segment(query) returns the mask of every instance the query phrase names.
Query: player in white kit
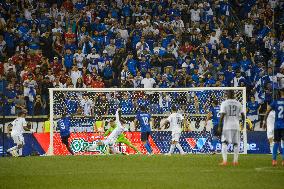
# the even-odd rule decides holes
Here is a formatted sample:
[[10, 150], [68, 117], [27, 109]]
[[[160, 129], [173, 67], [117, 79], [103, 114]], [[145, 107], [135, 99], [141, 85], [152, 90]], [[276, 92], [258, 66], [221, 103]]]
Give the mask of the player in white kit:
[[232, 91], [228, 91], [227, 94], [227, 100], [226, 100], [221, 103], [220, 112], [221, 118], [220, 116], [219, 128], [219, 132], [222, 127], [221, 143], [222, 141], [222, 154], [223, 162], [219, 165], [227, 165], [227, 145], [229, 144], [233, 144], [234, 148], [234, 156], [233, 165], [238, 165], [239, 144], [240, 142], [240, 117], [241, 115], [243, 126], [245, 121], [245, 117], [242, 105], [240, 102], [234, 99], [234, 92]]
[[25, 119], [26, 115], [26, 112], [21, 112], [18, 114], [18, 118], [17, 118], [9, 125], [13, 127], [12, 128], [11, 136], [16, 146], [13, 147], [7, 150], [7, 154], [8, 153], [15, 157], [20, 156], [22, 156], [22, 150], [25, 143], [24, 142], [23, 132], [26, 130], [26, 131], [30, 131], [33, 132], [33, 129], [29, 129], [27, 126], [27, 123]]
[[121, 111], [119, 107], [116, 112], [116, 119], [115, 121], [117, 126], [106, 139], [90, 147], [90, 150], [92, 150], [96, 149], [98, 145], [105, 145], [110, 147], [111, 153], [117, 154], [118, 153], [120, 153], [114, 148], [113, 144], [114, 145], [119, 135], [120, 135], [125, 131], [125, 127], [122, 125], [126, 122], [121, 118]]
[[[266, 123], [267, 129], [267, 137], [269, 142], [270, 148], [270, 153], [272, 153], [273, 146], [274, 144], [273, 139], [274, 141], [274, 132], [275, 116], [275, 111], [273, 110], [271, 110], [267, 117]], [[281, 142], [281, 146], [284, 146], [284, 142], [282, 139]], [[280, 153], [280, 148], [279, 151]]]
[[267, 137], [269, 141], [270, 147], [270, 153], [272, 153], [273, 146], [274, 132], [275, 115], [275, 111], [271, 110], [269, 114], [266, 121], [267, 129]]
[[177, 109], [174, 105], [172, 108], [172, 113], [165, 121], [161, 126], [162, 127], [164, 127], [168, 122], [170, 125], [170, 129], [172, 132], [172, 139], [169, 153], [166, 155], [171, 155], [176, 147], [177, 147], [180, 152], [180, 154], [185, 154], [185, 153], [182, 148], [180, 144], [179, 143], [180, 135], [181, 137], [182, 128], [185, 119], [184, 119], [183, 115], [177, 112]]

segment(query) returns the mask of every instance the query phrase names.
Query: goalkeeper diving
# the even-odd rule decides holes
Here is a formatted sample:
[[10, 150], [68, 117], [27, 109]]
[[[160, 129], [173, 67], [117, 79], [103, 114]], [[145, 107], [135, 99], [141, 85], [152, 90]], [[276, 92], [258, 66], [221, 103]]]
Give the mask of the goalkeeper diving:
[[[122, 143], [133, 149], [135, 152], [140, 154], [141, 152], [127, 139], [123, 133], [121, 133], [118, 137], [116, 141], [116, 143]], [[117, 127], [117, 126], [114, 120], [112, 118], [109, 123], [110, 124], [110, 128], [105, 132], [104, 136], [106, 137], [112, 133]]]
[[[89, 147], [89, 150], [95, 150], [98, 146], [102, 146], [104, 145], [109, 147], [110, 151], [110, 153], [115, 154], [121, 153], [115, 149], [117, 148], [114, 148], [114, 145], [126, 129], [124, 125], [122, 125], [126, 123], [126, 121], [121, 118], [121, 111], [119, 107], [116, 112], [116, 118], [115, 123], [116, 127], [111, 131], [107, 131], [107, 135], [110, 132], [111, 132], [109, 136], [104, 140], [97, 143]], [[125, 140], [124, 142], [126, 142]]]

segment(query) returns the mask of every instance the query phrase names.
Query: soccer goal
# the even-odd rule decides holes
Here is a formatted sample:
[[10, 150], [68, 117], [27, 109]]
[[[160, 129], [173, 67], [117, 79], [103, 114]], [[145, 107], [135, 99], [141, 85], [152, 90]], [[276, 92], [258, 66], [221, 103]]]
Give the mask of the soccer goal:
[[[67, 115], [70, 121], [70, 136], [67, 143], [75, 154], [89, 155], [92, 154], [104, 154], [103, 149], [90, 150], [89, 146], [103, 139], [105, 131], [110, 127], [110, 123], [115, 117], [115, 112], [118, 107], [122, 110], [122, 115], [127, 121], [127, 128], [124, 134], [126, 139], [144, 154], [145, 150], [141, 142], [139, 128], [135, 128], [133, 123], [137, 113], [141, 106], [145, 106], [147, 110], [152, 116], [153, 120], [152, 129], [152, 133], [150, 140], [154, 153], [167, 153], [170, 147], [171, 135], [168, 125], [161, 130], [160, 125], [170, 113], [172, 106], [176, 106], [179, 112], [183, 114], [186, 120], [180, 140], [182, 147], [186, 153], [207, 153], [210, 151], [212, 136], [212, 122], [204, 123], [213, 101], [219, 105], [226, 97], [225, 93], [230, 90], [234, 91], [235, 99], [242, 103], [244, 111], [246, 108], [246, 89], [243, 87], [213, 87], [207, 88], [153, 88], [149, 89], [135, 88], [102, 88], [98, 89], [90, 88], [49, 88], [50, 96], [50, 142], [47, 155], [66, 155], [70, 153], [62, 143], [58, 125], [58, 120]], [[242, 126], [241, 135], [240, 153], [247, 154], [247, 143], [246, 126]], [[132, 154], [136, 152], [126, 144], [116, 144], [120, 151]], [[220, 140], [216, 148], [221, 150]]]

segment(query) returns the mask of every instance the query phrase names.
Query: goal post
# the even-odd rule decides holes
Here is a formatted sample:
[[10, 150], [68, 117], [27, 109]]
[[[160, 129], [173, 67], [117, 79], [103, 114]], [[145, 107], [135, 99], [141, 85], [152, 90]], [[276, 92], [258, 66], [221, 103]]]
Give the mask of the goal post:
[[[213, 99], [217, 100], [219, 106], [225, 99], [225, 91], [234, 91], [235, 97], [238, 101], [242, 103], [245, 114], [246, 112], [246, 87], [197, 87], [193, 88], [49, 88], [50, 102], [50, 142], [47, 155], [61, 155], [60, 151], [62, 147], [58, 146], [59, 136], [56, 126], [56, 122], [62, 113], [70, 108], [66, 103], [70, 98], [76, 104], [77, 108], [73, 113], [71, 131], [73, 135], [72, 141], [72, 145], [79, 154], [85, 154], [79, 151], [93, 141], [88, 140], [98, 137], [93, 134], [99, 132], [94, 129], [94, 125], [101, 120], [108, 120], [114, 117], [115, 109], [118, 107], [122, 108], [123, 116], [129, 119], [128, 126], [129, 135], [134, 136], [135, 133], [132, 127], [132, 123], [140, 106], [142, 105], [147, 106], [148, 110], [155, 119], [154, 125], [152, 125], [153, 131], [159, 133], [152, 138], [157, 144], [157, 148], [164, 148], [161, 141], [159, 132], [167, 131], [167, 129], [161, 131], [158, 128], [163, 119], [169, 115], [170, 107], [173, 105], [177, 106], [179, 110], [186, 117], [186, 123], [192, 131], [194, 137], [189, 137], [186, 130], [184, 132], [185, 138], [184, 148], [187, 148], [187, 152], [192, 153], [196, 149], [201, 153], [206, 153], [208, 149], [200, 150], [204, 144], [198, 147], [198, 139], [191, 139], [197, 136], [210, 138], [211, 131], [205, 125], [205, 119]], [[247, 138], [246, 125], [244, 125], [241, 134], [241, 147], [242, 149], [240, 153], [247, 154]], [[81, 106], [82, 96], [87, 96], [91, 103], [91, 113], [87, 114]], [[165, 140], [170, 141], [169, 135], [162, 133]], [[81, 141], [80, 137], [89, 138]], [[158, 152], [163, 153], [164, 149]], [[93, 154], [91, 151], [87, 154]], [[210, 140], [208, 144], [210, 145]]]

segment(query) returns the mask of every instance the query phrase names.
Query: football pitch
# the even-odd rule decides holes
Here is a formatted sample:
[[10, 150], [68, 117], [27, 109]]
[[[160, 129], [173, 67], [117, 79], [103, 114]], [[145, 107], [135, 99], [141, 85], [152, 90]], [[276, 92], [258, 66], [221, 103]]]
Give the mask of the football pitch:
[[[221, 160], [221, 155], [190, 155], [174, 155], [170, 156], [158, 155], [148, 156], [142, 155], [122, 156], [124, 155], [101, 156], [65, 156], [43, 157], [5, 158], [0, 158], [0, 188], [42, 189], [46, 188], [57, 189], [62, 189], [115, 188], [128, 189], [145, 188], [149, 189], [162, 188], [169, 188], [178, 189], [182, 188], [205, 189], [223, 189], [238, 188], [247, 189], [251, 188], [272, 189], [284, 189], [284, 168], [281, 164], [276, 167], [271, 166], [271, 155], [240, 155], [240, 165], [235, 167], [231, 165], [224, 167], [217, 165]], [[230, 161], [233, 155], [229, 155]]]

